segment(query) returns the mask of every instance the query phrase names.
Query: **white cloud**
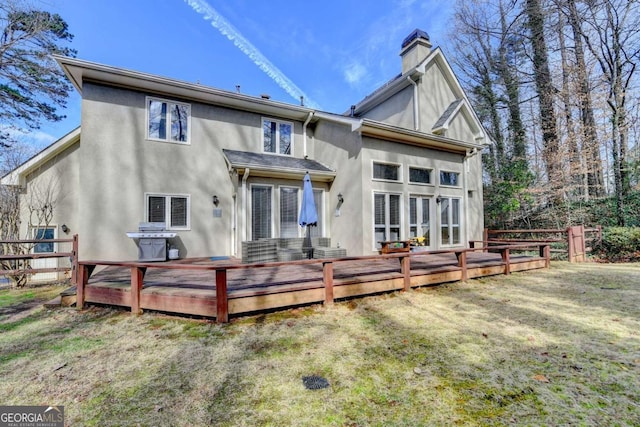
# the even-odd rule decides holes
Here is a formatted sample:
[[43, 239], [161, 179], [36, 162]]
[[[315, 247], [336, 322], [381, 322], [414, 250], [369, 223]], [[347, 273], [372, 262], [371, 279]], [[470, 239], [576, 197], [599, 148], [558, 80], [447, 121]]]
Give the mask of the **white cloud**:
[[25, 129], [7, 125], [0, 125], [0, 132], [8, 134], [9, 136], [18, 141], [24, 142], [37, 148], [46, 146], [57, 140], [56, 137], [42, 131]]
[[352, 86], [357, 85], [366, 74], [366, 67], [362, 64], [358, 62], [354, 62], [346, 66], [346, 67], [343, 71], [345, 80]]

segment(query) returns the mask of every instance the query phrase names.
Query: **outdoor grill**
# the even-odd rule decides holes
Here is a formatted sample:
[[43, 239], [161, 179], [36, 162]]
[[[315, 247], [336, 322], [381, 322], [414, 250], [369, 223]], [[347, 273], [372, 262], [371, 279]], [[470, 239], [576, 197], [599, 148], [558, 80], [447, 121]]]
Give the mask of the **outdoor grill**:
[[144, 222], [139, 224], [138, 232], [127, 232], [127, 236], [134, 239], [138, 247], [138, 261], [167, 261], [167, 239], [176, 237], [178, 233], [165, 231], [165, 223], [161, 222]]

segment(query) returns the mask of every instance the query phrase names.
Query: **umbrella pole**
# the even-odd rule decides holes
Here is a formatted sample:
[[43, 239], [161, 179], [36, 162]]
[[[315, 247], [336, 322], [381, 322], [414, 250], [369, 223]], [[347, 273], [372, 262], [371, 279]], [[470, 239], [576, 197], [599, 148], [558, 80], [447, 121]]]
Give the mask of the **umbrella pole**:
[[308, 259], [312, 259], [313, 257], [313, 250], [311, 242], [310, 229], [308, 224], [306, 227], [306, 234], [304, 242], [304, 246], [305, 251], [304, 251], [307, 255]]

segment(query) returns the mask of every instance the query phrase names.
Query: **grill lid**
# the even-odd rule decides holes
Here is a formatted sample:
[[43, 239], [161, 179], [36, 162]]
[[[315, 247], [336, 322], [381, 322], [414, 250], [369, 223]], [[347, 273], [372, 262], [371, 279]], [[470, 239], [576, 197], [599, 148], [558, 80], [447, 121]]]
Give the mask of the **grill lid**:
[[139, 225], [138, 230], [141, 232], [161, 232], [165, 230], [165, 223], [163, 222], [140, 222]]

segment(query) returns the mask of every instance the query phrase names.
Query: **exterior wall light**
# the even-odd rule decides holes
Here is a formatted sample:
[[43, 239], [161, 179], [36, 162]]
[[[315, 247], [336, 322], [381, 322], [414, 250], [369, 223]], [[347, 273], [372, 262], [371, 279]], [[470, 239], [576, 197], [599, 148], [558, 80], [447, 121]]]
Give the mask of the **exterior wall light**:
[[65, 224], [64, 223], [61, 227], [61, 229], [64, 233], [68, 233], [69, 231], [69, 229], [67, 225]]
[[441, 203], [443, 199], [442, 199], [440, 195], [439, 194], [436, 198], [436, 203], [439, 204]]
[[342, 194], [340, 192], [337, 196], [338, 200], [338, 203], [341, 204], [344, 202], [344, 199]]
[[215, 206], [217, 207], [219, 204], [219, 199], [217, 195], [213, 195], [212, 201]]

